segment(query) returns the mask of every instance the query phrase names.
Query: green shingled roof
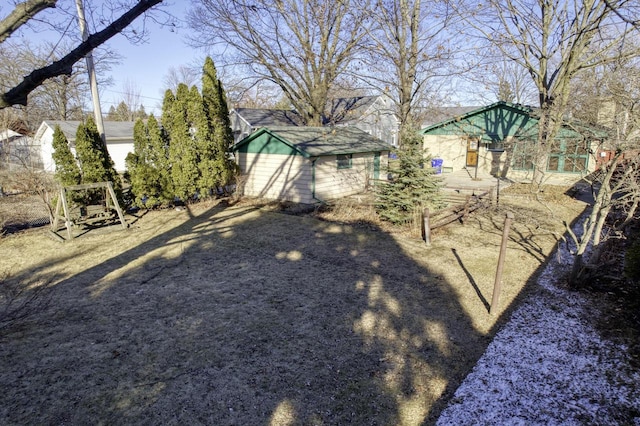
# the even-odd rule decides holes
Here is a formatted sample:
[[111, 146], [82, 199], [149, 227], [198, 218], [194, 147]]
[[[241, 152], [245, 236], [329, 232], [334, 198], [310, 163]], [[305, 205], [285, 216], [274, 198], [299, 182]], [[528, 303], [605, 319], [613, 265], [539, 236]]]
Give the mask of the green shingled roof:
[[307, 157], [316, 157], [332, 155], [388, 151], [393, 150], [392, 146], [373, 136], [355, 127], [271, 127], [258, 130], [233, 146], [233, 151], [239, 151], [247, 148], [254, 142], [262, 141], [267, 137], [273, 144], [274, 139], [292, 149], [298, 154]]

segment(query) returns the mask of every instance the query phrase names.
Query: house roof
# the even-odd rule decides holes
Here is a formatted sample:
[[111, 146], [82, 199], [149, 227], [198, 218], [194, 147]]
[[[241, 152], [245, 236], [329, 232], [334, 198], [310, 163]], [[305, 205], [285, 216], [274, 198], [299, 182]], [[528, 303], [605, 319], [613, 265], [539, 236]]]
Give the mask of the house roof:
[[[485, 118], [489, 116], [489, 112], [494, 113], [490, 120], [474, 130], [494, 137], [501, 137], [521, 132], [537, 132], [535, 128], [540, 116], [540, 109], [528, 106], [500, 101], [475, 109], [431, 125], [421, 129], [421, 133], [436, 133], [446, 127], [467, 121], [471, 121], [476, 117], [484, 114]], [[574, 120], [565, 120], [558, 136], [574, 137], [578, 135], [587, 133], [599, 138], [607, 138], [608, 130], [600, 126], [592, 125]]]
[[380, 96], [358, 96], [360, 97], [337, 98], [331, 100], [329, 106], [329, 111], [327, 115], [326, 121], [332, 123], [342, 123], [361, 118], [377, 100]]
[[479, 106], [455, 106], [453, 107], [438, 107], [428, 108], [426, 112], [426, 118], [422, 124], [423, 128], [431, 126], [431, 125], [452, 119], [452, 118], [461, 116], [465, 114], [483, 108]]
[[240, 147], [248, 144], [266, 134], [280, 141], [305, 157], [316, 157], [332, 155], [372, 152], [390, 151], [393, 147], [379, 139], [355, 127], [278, 127], [262, 128], [236, 144], [232, 147], [232, 151], [238, 151]]
[[[103, 124], [107, 141], [112, 140], [133, 140], [133, 130], [135, 123], [133, 122], [115, 121], [104, 121]], [[56, 125], [59, 125], [61, 130], [69, 142], [72, 143], [75, 141], [78, 126], [83, 122], [75, 120], [70, 121], [54, 120], [45, 120], [41, 125], [36, 133], [36, 139], [40, 139], [44, 131], [48, 128], [54, 129]]]
[[434, 123], [420, 130], [422, 133], [426, 133], [435, 129], [447, 126], [447, 125], [464, 120], [473, 116], [498, 108], [502, 108], [507, 109], [517, 114], [530, 116], [533, 108], [517, 104], [513, 104], [503, 101], [499, 101], [486, 106], [473, 109], [451, 117], [439, 122]]
[[296, 111], [292, 110], [266, 109], [242, 108], [234, 108], [234, 111], [244, 120], [250, 125], [255, 128], [263, 127], [282, 126], [298, 126], [300, 122], [300, 117]]
[[16, 138], [17, 137], [22, 137], [23, 135], [10, 129], [5, 129], [7, 130], [0, 131], [0, 141], [2, 141]]

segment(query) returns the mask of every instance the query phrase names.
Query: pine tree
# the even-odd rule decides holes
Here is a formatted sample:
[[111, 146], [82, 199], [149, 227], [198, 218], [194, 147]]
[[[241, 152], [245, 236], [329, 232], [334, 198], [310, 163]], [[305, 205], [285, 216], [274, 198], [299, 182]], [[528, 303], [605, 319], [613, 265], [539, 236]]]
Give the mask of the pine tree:
[[108, 112], [106, 119], [109, 121], [117, 121], [117, 113], [115, 107], [112, 105], [111, 105]]
[[172, 119], [173, 105], [176, 101], [174, 93], [170, 90], [166, 90], [164, 96], [163, 100], [161, 120], [162, 126], [167, 135], [169, 139], [171, 139], [173, 118]]
[[437, 208], [443, 205], [441, 192], [442, 184], [441, 179], [435, 175], [433, 170], [430, 166], [430, 157], [425, 157], [422, 148], [421, 139], [417, 131], [408, 128], [402, 139], [402, 147], [398, 152], [398, 165], [393, 171], [393, 180], [381, 186], [377, 193], [376, 204], [376, 209], [381, 218], [395, 224], [409, 223], [413, 220], [426, 208]]
[[158, 175], [158, 199], [161, 205], [172, 204], [174, 193], [171, 177], [171, 170], [169, 158], [169, 137], [153, 115], [150, 115], [147, 121], [147, 131], [149, 139], [148, 161], [155, 169]]
[[122, 186], [119, 176], [115, 170], [113, 162], [106, 148], [103, 143], [94, 120], [90, 115], [86, 122], [79, 124], [76, 135], [76, 151], [82, 173], [82, 183], [89, 183], [111, 181], [117, 195], [121, 200]]
[[121, 101], [116, 108], [116, 121], [131, 121], [132, 119], [133, 114], [129, 106], [123, 101]]
[[169, 115], [168, 113], [170, 126], [170, 138], [169, 157], [171, 165], [171, 175], [173, 187], [176, 196], [180, 198], [183, 202], [187, 202], [195, 196], [197, 191], [197, 182], [199, 177], [197, 149], [192, 134], [192, 128], [188, 120], [188, 108], [190, 92], [187, 86], [181, 83], [177, 89], [175, 100], [172, 105]]
[[53, 140], [52, 144], [53, 150], [52, 157], [55, 163], [55, 178], [62, 186], [76, 185], [81, 182], [81, 171], [75, 158], [70, 149], [68, 141], [64, 134], [57, 124], [54, 129]]
[[133, 203], [139, 207], [155, 207], [161, 203], [159, 195], [161, 191], [158, 172], [154, 165], [149, 161], [151, 146], [150, 136], [147, 127], [141, 119], [138, 119], [134, 125], [134, 152], [127, 155], [126, 162], [129, 180], [131, 184], [131, 191], [133, 195]]
[[197, 186], [200, 197], [205, 198], [209, 196], [212, 188], [215, 188], [217, 183], [215, 165], [215, 152], [212, 145], [213, 135], [212, 129], [208, 119], [203, 100], [196, 86], [192, 86], [189, 97], [188, 112], [189, 121], [192, 131], [192, 135], [197, 154], [198, 175]]
[[225, 93], [221, 82], [217, 77], [217, 71], [211, 58], [207, 57], [203, 66], [202, 89], [202, 94], [204, 105], [212, 135], [206, 150], [207, 157], [203, 163], [203, 168], [206, 167], [206, 184], [210, 190], [228, 185], [235, 176], [235, 165], [228, 155], [228, 151], [233, 141], [233, 137]]

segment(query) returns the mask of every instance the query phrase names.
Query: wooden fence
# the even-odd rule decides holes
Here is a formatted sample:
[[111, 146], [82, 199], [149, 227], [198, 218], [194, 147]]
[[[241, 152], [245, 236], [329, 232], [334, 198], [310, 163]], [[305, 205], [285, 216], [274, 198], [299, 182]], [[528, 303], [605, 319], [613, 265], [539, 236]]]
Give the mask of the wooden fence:
[[427, 208], [423, 213], [423, 238], [428, 246], [431, 242], [431, 231], [456, 221], [463, 223], [471, 213], [478, 209], [492, 204], [498, 201], [497, 194], [492, 186], [489, 190], [476, 194], [474, 190], [471, 194], [461, 194], [461, 191], [455, 192], [447, 197], [449, 207], [434, 212], [430, 212]]

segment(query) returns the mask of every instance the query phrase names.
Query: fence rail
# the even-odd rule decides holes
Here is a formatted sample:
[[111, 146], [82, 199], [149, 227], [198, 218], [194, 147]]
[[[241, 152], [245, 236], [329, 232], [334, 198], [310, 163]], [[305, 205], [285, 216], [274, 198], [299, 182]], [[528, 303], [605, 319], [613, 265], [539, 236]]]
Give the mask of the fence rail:
[[473, 193], [473, 194], [457, 196], [454, 200], [455, 203], [449, 207], [432, 213], [429, 218], [430, 225], [430, 229], [433, 230], [451, 223], [457, 220], [464, 222], [469, 214], [491, 202], [493, 198], [493, 189], [477, 194]]

